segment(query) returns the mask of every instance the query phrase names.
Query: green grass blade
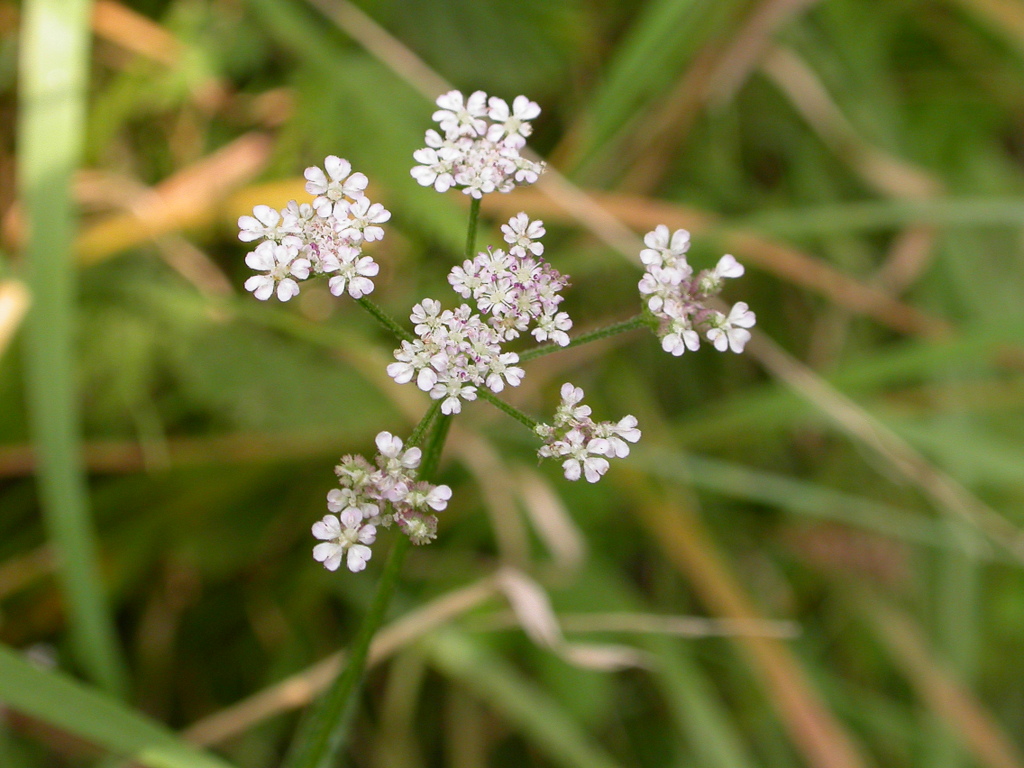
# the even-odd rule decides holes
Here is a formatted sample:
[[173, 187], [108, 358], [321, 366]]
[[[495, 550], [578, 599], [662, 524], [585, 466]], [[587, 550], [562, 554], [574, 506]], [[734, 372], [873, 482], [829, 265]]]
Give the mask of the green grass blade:
[[749, 768], [756, 764], [740, 734], [737, 722], [727, 709], [708, 678], [694, 659], [691, 649], [683, 643], [675, 644], [664, 638], [653, 638], [647, 645], [657, 653], [656, 676], [667, 700], [678, 728], [686, 734], [697, 764], [711, 768]]
[[804, 237], [817, 235], [863, 233], [891, 230], [910, 225], [929, 225], [941, 227], [1000, 227], [1019, 228], [1024, 222], [1024, 199], [1011, 196], [981, 197], [950, 197], [931, 200], [880, 200], [836, 203], [803, 208], [791, 208], [767, 211], [721, 224], [723, 229], [737, 228], [777, 237]]
[[[756, 503], [770, 505], [806, 516], [853, 526], [912, 544], [944, 549], [968, 545], [962, 541], [953, 541], [945, 533], [941, 523], [922, 515], [865, 497], [836, 490], [820, 484], [705, 457], [662, 450], [638, 450], [632, 464], [654, 476], [691, 484], [695, 487]], [[976, 557], [984, 557], [985, 550], [975, 542], [966, 552]]]
[[90, 3], [85, 0], [30, 0], [25, 3], [20, 55], [19, 188], [30, 233], [25, 252], [34, 304], [27, 319], [26, 342], [27, 399], [32, 417], [33, 436], [40, 462], [39, 480], [42, 505], [50, 536], [59, 554], [60, 570], [76, 652], [86, 673], [109, 691], [122, 693], [127, 689], [125, 672], [103, 595], [96, 562], [96, 547], [89, 517], [87, 488], [80, 458], [80, 438], [74, 386], [74, 274], [70, 254], [76, 219], [70, 194], [71, 175], [81, 162], [87, 77]]
[[544, 752], [552, 763], [572, 768], [611, 768], [617, 764], [606, 753], [587, 738], [575, 720], [546, 695], [518, 675], [503, 659], [455, 632], [438, 632], [428, 641], [428, 651], [433, 662], [443, 673], [457, 679], [498, 711], [528, 739]]
[[10, 708], [80, 737], [115, 754], [151, 768], [231, 768], [227, 762], [187, 744], [165, 727], [131, 710], [100, 691], [89, 687], [59, 673], [40, 669], [32, 665], [10, 648], [0, 646], [0, 700]]

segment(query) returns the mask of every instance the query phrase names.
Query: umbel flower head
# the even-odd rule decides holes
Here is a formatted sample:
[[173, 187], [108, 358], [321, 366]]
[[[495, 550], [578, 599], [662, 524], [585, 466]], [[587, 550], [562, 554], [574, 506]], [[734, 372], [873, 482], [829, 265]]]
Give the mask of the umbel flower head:
[[478, 90], [466, 98], [460, 91], [454, 90], [438, 97], [436, 104], [441, 108], [432, 115], [444, 135], [432, 129], [426, 132], [425, 141], [427, 146], [414, 152], [413, 156], [418, 164], [410, 173], [423, 186], [433, 186], [436, 191], [444, 192], [453, 187], [461, 188], [464, 193], [479, 199], [484, 193], [511, 191], [515, 186], [533, 184], [543, 171], [543, 164], [534, 162], [519, 154], [532, 130], [531, 121], [540, 114], [539, 106], [524, 96], [517, 96], [511, 107], [503, 100]]
[[370, 256], [362, 255], [362, 244], [382, 239], [384, 231], [380, 225], [390, 220], [390, 214], [380, 203], [372, 203], [364, 194], [368, 179], [361, 173], [353, 173], [349, 161], [329, 155], [325, 161], [325, 169], [310, 167], [305, 170], [306, 191], [315, 196], [311, 204], [292, 201], [281, 212], [266, 205], [255, 206], [252, 216], [239, 217], [239, 239], [244, 242], [263, 241], [246, 258], [246, 264], [261, 273], [248, 278], [244, 286], [262, 301], [276, 294], [279, 300], [286, 301], [299, 293], [299, 283], [314, 275], [330, 275], [329, 288], [336, 297], [346, 293], [357, 299], [373, 291], [374, 285], [371, 278], [378, 274], [379, 267]]
[[416, 480], [416, 471], [421, 459], [421, 450], [416, 447], [405, 449], [401, 439], [386, 431], [378, 434], [375, 441], [379, 452], [373, 466], [362, 456], [345, 455], [335, 470], [340, 486], [327, 494], [328, 515], [313, 525], [312, 534], [324, 542], [314, 546], [313, 557], [330, 570], [336, 570], [344, 558], [348, 568], [354, 572], [363, 570], [372, 553], [369, 545], [375, 542], [377, 526], [390, 527], [393, 523], [416, 544], [425, 544], [436, 536], [437, 520], [433, 512], [444, 511], [452, 494], [448, 485], [434, 485]]
[[517, 353], [504, 351], [502, 344], [517, 338], [533, 324], [532, 334], [539, 341], [552, 341], [563, 346], [569, 343], [567, 332], [573, 325], [569, 315], [558, 310], [562, 297], [559, 292], [567, 283], [566, 278], [541, 258], [543, 246], [538, 240], [544, 233], [543, 222], [530, 220], [521, 212], [502, 228], [511, 250], [489, 249], [453, 268], [447, 278], [454, 291], [465, 299], [473, 299], [477, 312], [467, 303], [453, 310], [442, 310], [440, 302], [427, 298], [415, 306], [410, 317], [418, 339], [402, 342], [386, 372], [400, 385], [415, 380], [417, 386], [436, 400], [442, 400], [441, 409], [444, 414], [460, 413], [462, 401], [476, 400], [478, 387], [485, 386], [495, 394], [508, 386], [518, 386], [524, 375]]
[[754, 326], [756, 317], [745, 302], [737, 302], [726, 315], [707, 306], [708, 300], [720, 293], [725, 279], [742, 276], [745, 268], [731, 255], [724, 255], [713, 269], [695, 274], [686, 257], [690, 242], [689, 233], [682, 228], [670, 234], [666, 225], [659, 225], [643, 238], [647, 247], [639, 253], [646, 270], [638, 286], [649, 312], [659, 321], [658, 334], [664, 350], [679, 357], [687, 350], [695, 351], [700, 347], [700, 333], [720, 351], [730, 350], [739, 354], [752, 336], [748, 329]]
[[534, 431], [545, 441], [537, 453], [542, 458], [563, 458], [562, 467], [566, 479], [574, 481], [584, 477], [589, 483], [596, 483], [609, 469], [608, 458], [623, 458], [629, 455], [629, 443], [636, 443], [641, 437], [637, 419], [630, 414], [615, 422], [595, 422], [590, 418], [591, 408], [582, 404], [584, 393], [582, 389], [566, 382], [561, 388], [561, 402], [556, 411], [553, 425], [539, 424]]

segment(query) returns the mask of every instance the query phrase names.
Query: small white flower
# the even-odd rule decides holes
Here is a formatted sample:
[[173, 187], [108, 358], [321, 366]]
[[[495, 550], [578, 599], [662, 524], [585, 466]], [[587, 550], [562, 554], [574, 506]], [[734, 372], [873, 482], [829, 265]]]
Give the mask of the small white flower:
[[741, 353], [752, 335], [747, 329], [754, 326], [756, 318], [745, 302], [738, 302], [731, 309], [727, 318], [719, 313], [715, 320], [715, 326], [709, 329], [706, 333], [708, 340], [712, 342], [718, 351], [729, 349], [736, 353]]
[[449, 380], [445, 382], [437, 382], [429, 392], [431, 399], [436, 400], [443, 399], [441, 406], [442, 413], [446, 415], [457, 414], [461, 412], [461, 400], [472, 401], [477, 398], [476, 386], [465, 385], [455, 380]]
[[567, 313], [559, 312], [554, 315], [545, 315], [538, 320], [537, 327], [531, 332], [538, 342], [549, 340], [560, 346], [567, 346], [570, 342], [570, 338], [566, 332], [572, 328], [572, 322]]
[[570, 457], [563, 462], [562, 466], [565, 478], [574, 482], [583, 475], [588, 482], [595, 483], [608, 471], [609, 464], [604, 455], [608, 450], [607, 441], [595, 438], [585, 442], [585, 438], [581, 431], [573, 429], [566, 436], [567, 452]]
[[521, 212], [501, 226], [505, 241], [511, 245], [508, 253], [521, 257], [525, 257], [527, 252], [531, 253], [535, 256], [541, 255], [544, 249], [543, 244], [536, 241], [546, 233], [542, 220], [531, 221], [525, 212]]
[[[351, 203], [339, 203], [334, 206], [334, 214], [338, 221], [335, 229], [343, 237], [347, 237], [354, 243], [358, 243], [363, 240], [370, 242], [382, 239], [384, 235], [384, 229], [378, 225], [390, 221], [391, 214], [379, 203], [371, 203], [368, 198], [363, 197]], [[345, 218], [339, 214], [343, 209]]]
[[504, 353], [491, 361], [489, 368], [489, 373], [486, 379], [486, 385], [493, 392], [497, 393], [503, 391], [506, 380], [508, 385], [514, 387], [518, 386], [525, 375], [525, 370], [514, 365], [520, 359], [516, 353]]
[[307, 180], [306, 189], [308, 193], [316, 196], [312, 206], [319, 212], [323, 209], [344, 198], [355, 199], [361, 198], [368, 183], [368, 179], [363, 173], [351, 173], [351, 164], [344, 159], [331, 155], [325, 159], [326, 176], [321, 168], [314, 166], [306, 169], [304, 175]]
[[675, 356], [681, 356], [688, 349], [691, 351], [698, 351], [700, 344], [699, 334], [691, 328], [681, 328], [664, 336], [661, 341], [663, 350]]
[[452, 496], [452, 491], [448, 485], [438, 485], [427, 494], [426, 501], [427, 506], [436, 511], [443, 511], [447, 506], [448, 502]]
[[722, 256], [714, 269], [701, 273], [699, 290], [703, 293], [710, 295], [720, 292], [724, 279], [740, 277], [744, 274], [745, 268], [731, 255], [727, 254]]
[[425, 297], [423, 301], [413, 306], [410, 318], [411, 322], [414, 323], [414, 330], [417, 335], [421, 336], [439, 328], [441, 324], [440, 316], [441, 310], [441, 306], [439, 301]]
[[452, 490], [446, 485], [432, 486], [428, 483], [417, 483], [404, 500], [406, 504], [418, 511], [423, 511], [429, 508], [435, 511], [443, 511], [452, 497]]
[[630, 449], [626, 442], [637, 443], [641, 436], [641, 432], [637, 427], [637, 419], [630, 414], [620, 419], [619, 423], [606, 422], [599, 424], [596, 433], [607, 441], [607, 450], [604, 454], [610, 458], [624, 458], [629, 455]]
[[293, 246], [264, 241], [252, 252], [247, 255], [245, 260], [248, 267], [258, 271], [264, 271], [268, 274], [252, 276], [245, 281], [245, 289], [254, 293], [255, 297], [260, 300], [267, 300], [276, 291], [279, 300], [286, 301], [299, 293], [298, 283], [292, 277], [303, 280], [309, 277], [310, 263], [308, 259], [298, 257], [298, 250]]
[[452, 172], [455, 164], [461, 157], [461, 152], [451, 147], [443, 147], [437, 150], [427, 147], [414, 152], [413, 157], [420, 165], [413, 167], [410, 172], [414, 179], [422, 186], [433, 186], [436, 191], [444, 193], [456, 183]]
[[347, 290], [351, 298], [358, 299], [374, 290], [374, 282], [368, 278], [378, 275], [379, 265], [369, 256], [359, 256], [360, 251], [356, 248], [347, 248], [342, 251], [341, 255], [342, 259], [337, 262], [336, 275], [331, 277], [328, 284], [332, 295], [341, 296]]
[[721, 257], [714, 270], [713, 273], [716, 278], [737, 278], [743, 275], [745, 271], [744, 267], [731, 254], [726, 254]]
[[283, 234], [292, 231], [286, 225], [282, 227], [282, 218], [279, 212], [275, 209], [265, 205], [256, 205], [253, 210], [253, 216], [242, 215], [238, 220], [239, 239], [244, 242], [249, 242], [264, 238], [271, 240], [279, 240]]
[[324, 541], [313, 548], [313, 558], [332, 571], [337, 570], [344, 556], [349, 571], [356, 572], [363, 570], [372, 553], [368, 545], [375, 541], [376, 525], [364, 523], [363, 511], [355, 507], [349, 507], [342, 512], [340, 516], [329, 514], [312, 526], [313, 536]]
[[464, 95], [460, 91], [454, 90], [437, 97], [436, 104], [443, 109], [435, 112], [432, 117], [446, 133], [450, 133], [458, 135], [467, 135], [472, 137], [485, 135], [487, 131], [487, 123], [483, 118], [487, 113], [487, 95], [482, 91], [476, 91], [464, 102]]
[[385, 469], [398, 472], [413, 469], [419, 466], [422, 452], [418, 447], [413, 447], [403, 452], [403, 441], [391, 433], [383, 430], [377, 436], [375, 440], [379, 452], [386, 461]]
[[487, 137], [490, 141], [503, 143], [509, 146], [518, 148], [524, 145], [527, 137], [532, 133], [532, 126], [529, 121], [535, 119], [540, 113], [540, 106], [521, 94], [514, 99], [511, 115], [507, 103], [502, 99], [492, 96], [489, 101], [489, 117], [495, 124], [491, 125], [487, 133]]
[[647, 233], [644, 238], [644, 243], [648, 247], [640, 252], [641, 261], [646, 265], [662, 264], [669, 260], [679, 259], [684, 256], [689, 248], [690, 240], [689, 232], [684, 229], [677, 230], [670, 235], [668, 227], [664, 225], [659, 225], [652, 231]]

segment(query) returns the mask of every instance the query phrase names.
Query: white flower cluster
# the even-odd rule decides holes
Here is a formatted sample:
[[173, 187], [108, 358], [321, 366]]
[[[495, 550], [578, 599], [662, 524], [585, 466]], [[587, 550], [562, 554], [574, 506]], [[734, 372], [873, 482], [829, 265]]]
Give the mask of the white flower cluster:
[[538, 241], [545, 233], [542, 221], [531, 221], [523, 211], [502, 226], [505, 241], [512, 245], [507, 253], [500, 249], [479, 253], [476, 258], [452, 269], [447, 280], [462, 298], [472, 298], [480, 312], [489, 316], [488, 321], [502, 340], [514, 339], [527, 329], [532, 321], [537, 321], [532, 333], [538, 342], [550, 340], [562, 346], [569, 344], [567, 332], [573, 325], [567, 313], [557, 311], [563, 299], [559, 292], [568, 284], [568, 279], [540, 257], [543, 252], [543, 244]]
[[563, 297], [558, 293], [568, 282], [556, 269], [540, 258], [544, 248], [538, 239], [545, 234], [542, 222], [529, 220], [525, 213], [520, 213], [502, 227], [510, 251], [488, 249], [451, 270], [448, 279], [454, 291], [464, 298], [473, 298], [478, 312], [465, 303], [454, 310], [442, 310], [440, 302], [427, 298], [413, 307], [410, 319], [419, 338], [403, 342], [395, 352], [396, 362], [389, 365], [386, 371], [399, 385], [413, 381], [434, 400], [442, 400], [441, 409], [444, 414], [461, 413], [461, 401], [476, 400], [478, 387], [485, 386], [496, 394], [508, 386], [518, 386], [524, 376], [517, 353], [503, 352], [501, 345], [518, 337], [534, 323], [532, 333], [538, 341], [550, 340], [562, 346], [569, 344], [567, 332], [573, 325], [567, 313], [557, 311]]
[[643, 240], [648, 247], [639, 254], [647, 269], [639, 284], [639, 289], [653, 315], [660, 321], [658, 333], [664, 350], [679, 357], [687, 350], [696, 351], [700, 345], [700, 332], [720, 351], [731, 350], [739, 354], [752, 336], [748, 329], [754, 326], [756, 317], [745, 302], [737, 302], [727, 315], [706, 306], [707, 300], [719, 293], [726, 278], [735, 278], [744, 274], [744, 269], [731, 254], [723, 256], [713, 270], [704, 270], [696, 274], [685, 258], [690, 242], [689, 232], [680, 228], [670, 235], [666, 225], [658, 225], [654, 231], [648, 233]]
[[628, 415], [616, 422], [595, 422], [590, 418], [591, 408], [581, 404], [584, 394], [582, 389], [566, 382], [561, 389], [561, 402], [555, 413], [554, 425], [539, 424], [534, 430], [545, 442], [538, 451], [540, 458], [564, 458], [562, 466], [566, 479], [573, 481], [578, 480], [582, 474], [588, 482], [596, 483], [609, 467], [608, 458], [623, 458], [629, 455], [629, 443], [636, 443], [641, 436], [636, 417]]
[[433, 129], [426, 131], [425, 141], [427, 146], [416, 151], [413, 156], [419, 165], [410, 170], [412, 175], [422, 186], [432, 186], [440, 193], [459, 186], [464, 193], [479, 199], [486, 193], [511, 191], [515, 186], [535, 183], [544, 168], [543, 164], [534, 162], [519, 154], [532, 130], [531, 121], [540, 114], [540, 106], [523, 95], [516, 97], [511, 108], [504, 100], [477, 90], [466, 99], [461, 92], [453, 90], [437, 98], [436, 103], [440, 108], [432, 117], [444, 133], [443, 137]]
[[396, 362], [387, 366], [387, 373], [399, 384], [407, 383], [415, 378], [417, 386], [435, 400], [441, 400], [442, 414], [461, 413], [461, 400], [476, 400], [478, 387], [484, 385], [494, 392], [502, 391], [505, 385], [518, 386], [525, 372], [515, 364], [520, 360], [516, 353], [503, 353], [500, 346], [501, 336], [467, 305], [463, 304], [455, 310], [442, 310], [439, 301], [427, 298], [414, 307], [410, 317], [420, 338], [413, 341], [403, 341], [400, 349], [394, 351]]
[[386, 431], [377, 434], [376, 443], [379, 451], [374, 468], [363, 456], [344, 456], [335, 471], [342, 488], [331, 490], [326, 497], [330, 513], [312, 526], [312, 534], [323, 542], [314, 547], [313, 556], [329, 570], [337, 570], [344, 556], [348, 569], [354, 572], [363, 570], [372, 553], [368, 545], [375, 542], [377, 525], [389, 526], [395, 524], [416, 544], [424, 544], [436, 536], [437, 520], [432, 511], [444, 511], [452, 494], [448, 486], [415, 481], [415, 471], [421, 461], [421, 451], [416, 446], [403, 451], [403, 440]]
[[281, 212], [266, 205], [255, 206], [252, 216], [243, 216], [238, 219], [239, 239], [245, 242], [263, 240], [245, 259], [248, 267], [263, 273], [247, 278], [244, 287], [261, 300], [266, 300], [276, 293], [279, 300], [286, 301], [299, 293], [299, 283], [313, 275], [330, 275], [329, 288], [337, 297], [346, 292], [356, 300], [373, 291], [372, 277], [378, 274], [379, 267], [371, 257], [362, 255], [362, 244], [382, 239], [384, 231], [380, 225], [390, 219], [390, 213], [380, 203], [372, 203], [364, 194], [368, 179], [361, 173], [352, 173], [349, 161], [329, 155], [325, 161], [326, 172], [318, 167], [306, 168], [306, 191], [315, 196], [312, 204], [292, 201]]

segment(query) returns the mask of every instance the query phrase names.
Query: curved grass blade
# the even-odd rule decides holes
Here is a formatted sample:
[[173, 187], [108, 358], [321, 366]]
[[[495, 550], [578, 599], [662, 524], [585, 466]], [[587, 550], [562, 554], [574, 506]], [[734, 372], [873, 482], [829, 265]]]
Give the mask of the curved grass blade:
[[61, 673], [43, 670], [33, 666], [12, 649], [0, 645], [0, 701], [13, 709], [82, 738], [113, 753], [149, 768], [231, 768], [227, 762], [187, 744], [165, 727], [126, 707], [100, 691], [77, 682]]

